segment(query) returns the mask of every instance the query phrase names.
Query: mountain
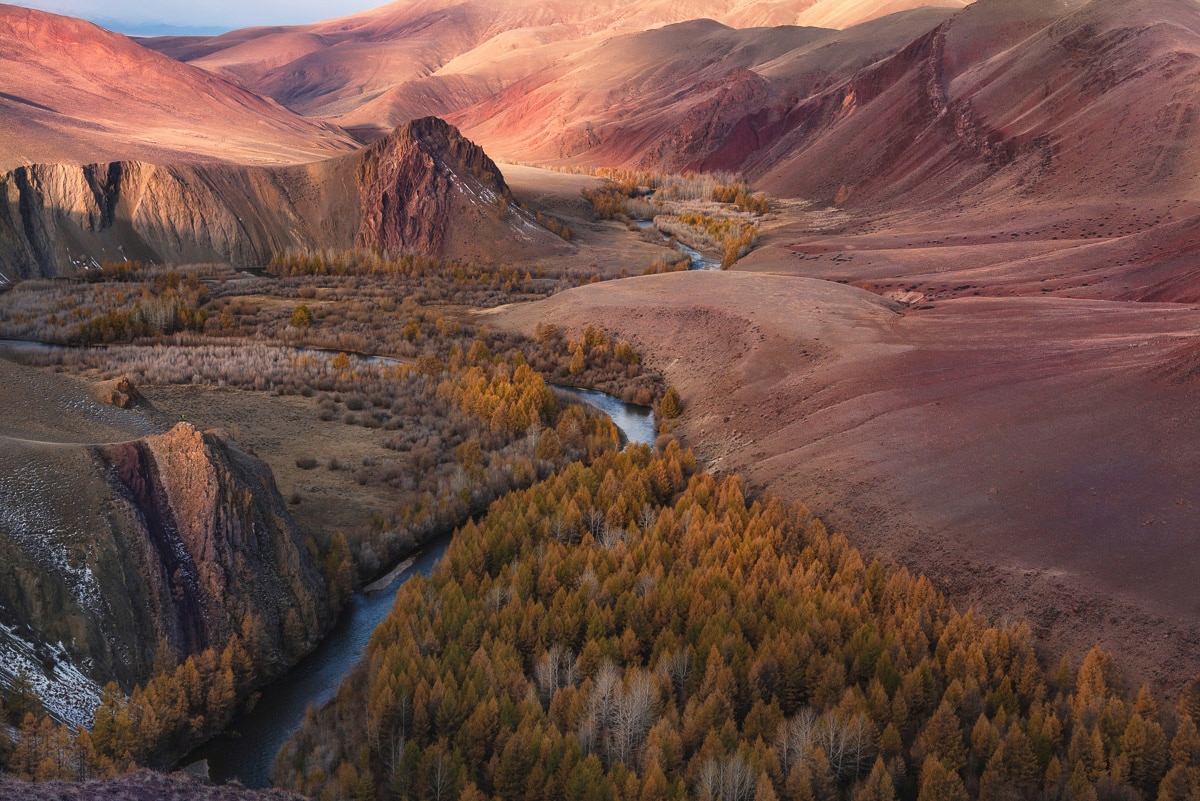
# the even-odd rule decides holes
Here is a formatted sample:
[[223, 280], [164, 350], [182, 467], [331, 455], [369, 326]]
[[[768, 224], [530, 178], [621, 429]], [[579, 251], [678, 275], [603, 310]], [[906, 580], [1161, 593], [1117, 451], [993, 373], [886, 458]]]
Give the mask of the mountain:
[[[565, 164], [620, 165], [675, 171], [734, 170], [774, 195], [834, 210], [819, 216], [796, 215], [777, 234], [785, 243], [762, 248], [738, 268], [796, 273], [869, 286], [882, 293], [934, 299], [970, 294], [1058, 295], [1151, 301], [1200, 301], [1200, 274], [1191, 255], [1200, 236], [1200, 205], [1196, 190], [1200, 69], [1200, 5], [1190, 0], [981, 0], [961, 10], [923, 9], [899, 13], [841, 31], [792, 28], [735, 30], [710, 21], [694, 21], [622, 36], [560, 58], [490, 97], [450, 115], [451, 120], [501, 159]], [[369, 120], [347, 117], [348, 124], [363, 127]]]
[[615, 0], [584, 4], [559, 0], [514, 0], [498, 5], [488, 0], [404, 0], [366, 12], [313, 25], [246, 29], [211, 38], [169, 37], [145, 42], [150, 47], [237, 82], [300, 113], [339, 122], [369, 137], [380, 135], [399, 122], [431, 114], [442, 116], [487, 98], [565, 56], [598, 46], [613, 36], [706, 17], [736, 28], [779, 25], [844, 27], [925, 4], [961, 9], [966, 0], [784, 0], [691, 0], [687, 2]]
[[304, 118], [205, 71], [191, 67], [147, 49], [125, 37], [80, 20], [8, 5], [0, 5], [0, 73], [5, 76], [0, 98], [0, 117], [4, 136], [0, 138], [0, 168], [36, 163], [90, 163], [119, 160], [186, 163], [232, 162], [270, 164], [310, 161], [353, 150], [355, 143], [337, 127]]
[[514, 205], [498, 166], [479, 148], [441, 120], [428, 118], [407, 123], [379, 142], [348, 155], [309, 164], [271, 167], [184, 164], [160, 166], [137, 161], [82, 166], [57, 164], [21, 167], [0, 175], [5, 201], [0, 201], [0, 273], [10, 278], [66, 274], [122, 258], [181, 263], [224, 261], [244, 265], [264, 264], [276, 253], [305, 248], [362, 248], [484, 262], [568, 252], [571, 247]]
[[790, 272], [869, 286], [876, 291], [929, 301], [965, 295], [1047, 295], [1145, 301], [1194, 302], [1200, 299], [1200, 275], [1193, 256], [1200, 233], [1200, 202], [1196, 181], [1200, 130], [1195, 123], [1200, 77], [1200, 6], [1189, 0], [1157, 0], [1069, 2], [981, 0], [895, 54], [790, 107], [765, 107], [761, 115], [776, 120], [739, 161], [757, 184], [781, 196], [802, 198], [837, 212], [796, 222], [778, 233], [783, 244], [756, 254], [743, 268]]
[[180, 656], [224, 647], [250, 617], [256, 620], [262, 679], [277, 674], [313, 647], [331, 623], [324, 581], [278, 491], [269, 468], [220, 432], [202, 432], [183, 422], [172, 427], [150, 409], [119, 409], [97, 402], [81, 382], [0, 360], [0, 395], [7, 408], [25, 410], [0, 422], [0, 555], [0, 671], [9, 677], [24, 672], [52, 715], [74, 724], [89, 722], [103, 682], [115, 679], [127, 688], [150, 677], [160, 642]]
[[735, 29], [710, 20], [695, 20], [609, 39], [601, 45], [567, 56], [489, 98], [451, 116], [454, 121], [505, 159], [610, 165], [621, 164], [671, 170], [702, 168], [736, 169], [769, 139], [790, 110], [843, 77], [900, 51], [950, 18], [950, 10], [919, 8], [844, 30], [798, 27]]

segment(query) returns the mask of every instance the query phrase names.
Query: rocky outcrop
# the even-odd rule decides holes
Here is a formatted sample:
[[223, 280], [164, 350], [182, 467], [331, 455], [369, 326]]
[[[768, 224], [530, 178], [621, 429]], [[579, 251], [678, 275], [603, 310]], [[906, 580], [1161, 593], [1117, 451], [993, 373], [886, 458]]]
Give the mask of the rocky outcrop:
[[325, 186], [322, 164], [297, 167], [255, 168], [208, 165], [160, 166], [138, 162], [121, 162], [99, 165], [35, 165], [18, 168], [0, 176], [0, 271], [10, 279], [64, 275], [98, 267], [105, 261], [202, 262], [262, 263], [278, 250], [327, 243], [332, 247], [352, 240], [358, 213], [352, 198], [338, 196], [335, 186]]
[[446, 234], [454, 208], [454, 191], [459, 188], [496, 209], [506, 211], [511, 196], [498, 167], [479, 146], [463, 137], [457, 129], [434, 117], [427, 117], [400, 127], [389, 136], [366, 149], [361, 158], [358, 173], [362, 215], [356, 243], [358, 247], [389, 252], [444, 253], [446, 244]]
[[107, 467], [126, 524], [119, 528], [136, 568], [140, 593], [146, 599], [157, 636], [145, 645], [151, 651], [159, 640], [171, 644], [178, 654], [195, 653], [207, 647], [222, 647], [249, 616], [258, 620], [268, 653], [281, 665], [313, 648], [329, 623], [328, 602], [324, 582], [280, 496], [270, 469], [219, 432], [202, 432], [183, 422], [167, 433], [133, 442], [95, 448], [97, 456]]
[[[165, 433], [115, 444], [75, 445], [0, 437], [0, 686], [20, 672], [29, 674], [53, 715], [76, 724], [89, 723], [100, 685], [114, 679], [127, 689], [151, 676], [159, 643], [166, 642], [179, 658], [211, 647], [219, 652], [251, 620], [260, 680], [272, 678], [313, 647], [332, 623], [324, 579], [280, 496], [269, 468], [220, 432], [202, 432], [183, 422]], [[109, 407], [111, 415], [134, 415]]]
[[130, 379], [125, 376], [96, 383], [91, 388], [92, 397], [101, 402], [122, 409], [129, 409], [146, 403], [144, 398]]
[[402, 125], [386, 138], [346, 156], [298, 166], [246, 167], [221, 164], [162, 166], [138, 162], [85, 165], [31, 165], [0, 174], [0, 275], [10, 280], [69, 274], [126, 259], [166, 263], [227, 262], [240, 265], [264, 264], [276, 253], [299, 249], [361, 247], [430, 256], [497, 260], [520, 254], [556, 252], [566, 245], [513, 205], [499, 169], [478, 147], [440, 119], [427, 118]]

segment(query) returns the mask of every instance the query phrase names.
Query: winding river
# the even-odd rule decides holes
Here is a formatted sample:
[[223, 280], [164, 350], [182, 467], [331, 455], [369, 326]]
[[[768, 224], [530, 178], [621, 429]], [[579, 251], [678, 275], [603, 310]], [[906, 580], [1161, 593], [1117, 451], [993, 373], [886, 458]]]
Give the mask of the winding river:
[[[688, 246], [676, 239], [675, 244], [680, 251], [689, 256], [690, 260], [689, 270], [721, 270], [721, 265], [719, 261]], [[636, 220], [636, 225], [643, 230], [655, 229], [654, 221], [649, 220]], [[663, 235], [664, 241], [669, 239], [664, 233]]]
[[384, 586], [373, 585], [370, 591], [357, 593], [333, 629], [316, 649], [282, 678], [265, 688], [253, 709], [239, 714], [224, 732], [189, 754], [184, 763], [207, 760], [210, 779], [219, 785], [234, 779], [251, 788], [271, 787], [270, 772], [275, 756], [286, 741], [302, 724], [309, 704], [321, 706], [334, 695], [342, 679], [361, 658], [375, 629], [391, 610], [397, 590], [413, 575], [430, 575], [450, 543], [448, 535], [421, 551], [406, 569], [393, 574]]
[[[224, 732], [189, 754], [180, 764], [187, 765], [206, 760], [211, 781], [221, 784], [235, 779], [248, 788], [269, 788], [273, 760], [285, 741], [301, 726], [309, 705], [321, 705], [334, 696], [341, 681], [362, 657], [374, 631], [390, 611], [399, 588], [414, 575], [429, 575], [446, 551], [451, 539], [447, 534], [395, 568], [388, 576], [356, 594], [334, 627], [317, 648], [280, 679], [263, 689], [254, 708], [239, 713]], [[651, 408], [629, 404], [600, 391], [552, 385], [557, 393], [594, 407], [609, 416], [620, 430], [622, 443], [653, 444], [656, 436], [654, 416]], [[15, 340], [0, 340], [0, 355], [65, 350], [67, 346]], [[398, 365], [405, 360], [354, 353], [352, 357]]]
[[[211, 779], [218, 784], [235, 779], [249, 788], [269, 788], [272, 763], [281, 747], [303, 722], [308, 705], [321, 705], [333, 696], [342, 680], [362, 657], [373, 632], [391, 610], [397, 590], [413, 575], [429, 575], [450, 543], [449, 535], [436, 541], [382, 581], [357, 594], [332, 631], [314, 651], [285, 676], [265, 689], [254, 709], [239, 714], [225, 732], [191, 753], [183, 762], [207, 761]], [[623, 442], [653, 444], [656, 435], [653, 411], [647, 407], [632, 405], [599, 391], [553, 386], [557, 392], [587, 404], [609, 415], [620, 430]]]
[[656, 426], [652, 408], [626, 403], [611, 395], [596, 390], [576, 388], [552, 384], [553, 389], [562, 394], [596, 408], [609, 416], [620, 431], [623, 443], [644, 444], [653, 445], [656, 438]]

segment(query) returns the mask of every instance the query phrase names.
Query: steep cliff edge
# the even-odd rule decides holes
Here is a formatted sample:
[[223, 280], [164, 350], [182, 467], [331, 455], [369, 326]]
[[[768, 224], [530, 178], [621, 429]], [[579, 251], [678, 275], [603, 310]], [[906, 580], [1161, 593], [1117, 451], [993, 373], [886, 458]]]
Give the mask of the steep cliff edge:
[[111, 478], [129, 524], [129, 544], [136, 555], [159, 637], [183, 654], [226, 643], [249, 615], [259, 620], [273, 661], [280, 665], [312, 648], [328, 623], [327, 598], [322, 578], [280, 496], [270, 469], [220, 432], [202, 432], [183, 422], [164, 434], [120, 445], [96, 446], [95, 453]]
[[310, 164], [270, 167], [182, 164], [162, 166], [139, 162], [80, 165], [59, 164], [22, 166], [0, 175], [0, 281], [69, 274], [126, 258], [162, 262], [227, 262], [246, 265], [266, 263], [273, 254], [294, 249], [363, 247], [421, 255], [489, 261], [566, 252], [571, 248], [514, 205], [497, 166], [473, 143], [438, 118], [427, 118], [407, 123], [379, 142], [350, 154]]
[[[435, 117], [426, 117], [401, 126], [389, 136], [366, 149], [359, 158], [357, 176], [361, 202], [361, 220], [356, 242], [357, 247], [384, 251], [441, 254], [460, 246], [455, 237], [447, 237], [448, 229], [456, 222], [469, 222], [473, 228], [499, 228], [510, 215], [511, 194], [498, 167], [479, 146], [462, 136], [458, 130]], [[487, 225], [489, 216], [496, 225]]]
[[211, 647], [218, 651], [251, 621], [259, 679], [275, 676], [314, 646], [332, 622], [324, 580], [279, 494], [269, 468], [220, 432], [202, 432], [183, 422], [161, 434], [162, 424], [142, 413], [105, 406], [87, 398], [87, 390], [71, 380], [0, 361], [0, 399], [29, 408], [32, 418], [66, 415], [76, 424], [57, 437], [39, 433], [38, 420], [0, 420], [0, 678], [0, 686], [24, 672], [55, 717], [77, 724], [89, 723], [101, 683], [114, 679], [127, 689], [151, 676], [158, 644], [165, 641], [180, 658]]

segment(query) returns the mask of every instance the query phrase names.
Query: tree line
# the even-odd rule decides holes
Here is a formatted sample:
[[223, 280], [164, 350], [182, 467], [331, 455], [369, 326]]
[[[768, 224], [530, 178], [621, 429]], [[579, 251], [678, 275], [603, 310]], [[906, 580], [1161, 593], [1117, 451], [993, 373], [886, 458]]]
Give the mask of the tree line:
[[[255, 691], [287, 655], [271, 652], [260, 620], [250, 615], [222, 649], [209, 648], [180, 660], [170, 646], [160, 645], [151, 679], [127, 694], [113, 681], [104, 686], [91, 729], [75, 730], [50, 718], [35, 697], [23, 692], [19, 683], [0, 693], [0, 767], [27, 781], [80, 781], [117, 776], [147, 766], [165, 768], [182, 755], [225, 727], [232, 718], [239, 701]], [[285, 621], [285, 642], [303, 642], [304, 628], [294, 609]], [[332, 585], [336, 582], [336, 571], [342, 566], [335, 548], [333, 560], [326, 559], [326, 571]]]

